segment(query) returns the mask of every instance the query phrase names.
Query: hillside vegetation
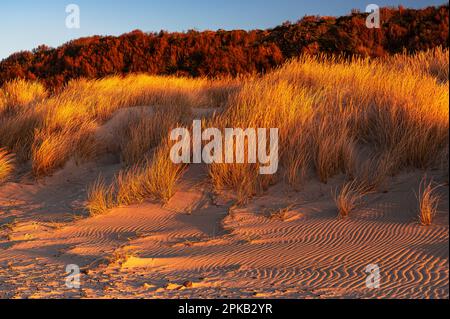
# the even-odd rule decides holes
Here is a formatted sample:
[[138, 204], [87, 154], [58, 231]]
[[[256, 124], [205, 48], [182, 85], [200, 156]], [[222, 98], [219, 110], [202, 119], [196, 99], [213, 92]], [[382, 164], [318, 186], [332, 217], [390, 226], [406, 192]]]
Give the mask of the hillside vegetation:
[[0, 62], [0, 85], [17, 78], [42, 81], [49, 89], [59, 88], [70, 80], [82, 77], [90, 79], [138, 72], [156, 75], [176, 75], [200, 77], [205, 76], [212, 77], [266, 72], [282, 64], [291, 58], [306, 54], [317, 54], [322, 53], [349, 56], [353, 55], [379, 57], [405, 50], [409, 53], [433, 48], [439, 46], [448, 47], [449, 31], [448, 4], [440, 7], [431, 7], [419, 10], [401, 8], [382, 8], [381, 13], [382, 25], [380, 29], [368, 29], [365, 23], [367, 14], [355, 12], [340, 18], [307, 16], [295, 23], [287, 22], [273, 29], [248, 31], [239, 30], [231, 31], [220, 30], [199, 32], [192, 30], [185, 33], [170, 33], [162, 31], [158, 33], [145, 33], [138, 30], [117, 37], [109, 36], [96, 36], [74, 40], [54, 49], [43, 45], [30, 52], [26, 51], [14, 54]]

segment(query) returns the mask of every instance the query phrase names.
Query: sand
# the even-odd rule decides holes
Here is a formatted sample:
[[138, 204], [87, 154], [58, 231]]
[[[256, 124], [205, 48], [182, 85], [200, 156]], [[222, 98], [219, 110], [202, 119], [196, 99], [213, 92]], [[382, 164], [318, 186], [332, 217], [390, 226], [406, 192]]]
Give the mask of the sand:
[[[100, 173], [108, 180], [121, 168], [115, 156], [106, 156], [96, 162], [81, 165], [71, 162], [52, 176], [36, 181], [25, 173], [0, 187], [0, 298], [449, 298], [449, 249], [448, 184], [438, 189], [442, 197], [437, 215], [432, 226], [426, 227], [418, 225], [416, 193], [424, 171], [405, 172], [391, 179], [387, 192], [368, 195], [362, 208], [345, 219], [338, 219], [331, 191], [344, 181], [344, 176], [338, 176], [325, 185], [312, 178], [300, 191], [295, 191], [280, 182], [242, 207], [236, 207], [231, 194], [214, 194], [203, 165], [191, 165], [179, 184], [176, 194], [165, 207], [151, 201], [135, 206], [117, 208], [101, 216], [89, 217], [84, 208], [87, 187]], [[69, 288], [65, 285], [67, 264], [77, 264], [81, 270], [81, 289]], [[366, 287], [366, 266], [376, 264], [380, 271], [380, 288]], [[434, 171], [426, 173], [437, 182], [445, 181], [443, 172]]]

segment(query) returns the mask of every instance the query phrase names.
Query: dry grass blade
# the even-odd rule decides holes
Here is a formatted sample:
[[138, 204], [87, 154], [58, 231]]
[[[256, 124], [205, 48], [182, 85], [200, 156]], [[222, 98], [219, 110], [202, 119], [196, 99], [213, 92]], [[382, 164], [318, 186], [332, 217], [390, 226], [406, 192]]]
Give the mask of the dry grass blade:
[[88, 197], [86, 206], [91, 216], [102, 215], [115, 206], [115, 202], [113, 198], [114, 192], [111, 186], [107, 186], [103, 178], [99, 177], [88, 189]]
[[40, 101], [47, 97], [47, 93], [44, 87], [41, 83], [28, 81], [21, 79], [17, 79], [12, 81], [6, 82], [0, 90], [0, 114], [4, 113], [13, 114], [19, 113], [24, 111], [27, 107]]
[[145, 190], [151, 197], [166, 204], [175, 193], [176, 185], [183, 173], [186, 166], [183, 164], [174, 164], [170, 159], [170, 149], [171, 145], [166, 139], [156, 151], [150, 163], [148, 161], [144, 171], [144, 186]]
[[14, 156], [5, 150], [0, 148], [0, 183], [1, 183], [7, 180], [13, 171], [14, 169]]
[[368, 188], [362, 183], [354, 180], [349, 182], [345, 183], [339, 191], [335, 190], [333, 193], [333, 198], [338, 210], [338, 213], [341, 218], [345, 218], [349, 216], [353, 212], [361, 207], [363, 197], [369, 193]]
[[122, 159], [126, 165], [130, 166], [138, 163], [144, 160], [149, 153], [151, 149], [157, 147], [170, 130], [170, 128], [181, 122], [190, 115], [185, 107], [174, 107], [162, 107], [156, 110], [149, 115], [142, 115], [136, 120], [132, 121], [124, 131], [120, 146]]
[[425, 226], [430, 226], [432, 223], [435, 216], [437, 212], [438, 206], [440, 199], [439, 195], [435, 194], [436, 189], [440, 187], [440, 185], [432, 187], [433, 181], [427, 181], [426, 175], [422, 180], [419, 187], [419, 193], [417, 197], [419, 204], [419, 209], [418, 216], [420, 225]]
[[149, 198], [159, 201], [166, 204], [174, 194], [176, 189], [176, 184], [184, 171], [185, 165], [178, 165], [171, 162], [169, 155], [170, 145], [165, 139], [155, 152], [152, 159], [143, 162], [142, 166], [135, 165], [125, 170], [120, 171], [111, 185], [107, 186], [102, 178], [99, 179], [89, 188], [86, 208], [90, 211], [91, 215], [97, 215], [102, 214], [114, 207], [138, 204]]

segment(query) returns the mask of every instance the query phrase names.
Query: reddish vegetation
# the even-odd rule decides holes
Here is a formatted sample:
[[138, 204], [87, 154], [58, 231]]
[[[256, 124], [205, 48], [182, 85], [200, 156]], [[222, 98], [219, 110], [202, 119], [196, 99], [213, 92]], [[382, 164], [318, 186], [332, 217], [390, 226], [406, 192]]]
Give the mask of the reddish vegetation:
[[448, 4], [440, 7], [431, 7], [419, 10], [399, 8], [385, 8], [381, 10], [382, 24], [381, 29], [368, 29], [365, 25], [366, 14], [354, 12], [350, 15], [338, 18], [330, 17], [305, 17], [296, 23], [287, 22], [276, 28], [267, 30], [241, 31], [189, 31], [185, 33], [144, 33], [138, 30], [118, 37], [106, 37], [96, 36], [74, 40], [54, 50], [42, 45], [31, 52], [27, 51], [14, 54], [0, 62], [0, 85], [9, 80], [19, 77], [31, 80], [40, 79], [46, 83], [48, 87], [59, 87], [70, 79], [82, 77], [97, 78], [113, 74], [126, 74], [132, 72], [143, 72], [153, 74], [171, 74], [197, 76], [237, 75], [246, 73], [263, 72], [282, 64], [285, 60], [303, 53], [336, 53], [348, 55], [379, 56], [399, 52], [405, 49], [410, 52], [432, 48], [438, 46], [448, 47], [449, 16]]

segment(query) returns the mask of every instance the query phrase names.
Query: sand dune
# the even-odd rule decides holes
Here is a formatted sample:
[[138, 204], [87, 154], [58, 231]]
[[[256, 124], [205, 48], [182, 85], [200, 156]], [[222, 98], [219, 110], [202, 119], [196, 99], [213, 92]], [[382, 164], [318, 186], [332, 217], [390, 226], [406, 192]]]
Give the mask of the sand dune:
[[[237, 88], [234, 81], [146, 76], [112, 77], [95, 81], [76, 80], [61, 93], [44, 100], [46, 113], [30, 102], [25, 113], [16, 103], [7, 113], [2, 137], [9, 148], [2, 150], [3, 179], [0, 188], [0, 298], [449, 298], [449, 219], [448, 152], [448, 83], [441, 83], [434, 78], [436, 65], [448, 66], [448, 51], [438, 50], [411, 57], [401, 56], [375, 61], [316, 58], [306, 56], [266, 75], [243, 78]], [[172, 127], [191, 125], [193, 118], [203, 118], [205, 125], [219, 129], [244, 127], [279, 128], [279, 172], [272, 177], [259, 174], [258, 165], [222, 164], [218, 163], [177, 165], [170, 161], [168, 133]], [[81, 288], [70, 288], [66, 285], [68, 265], [77, 265], [81, 272]], [[379, 269], [380, 287], [370, 286], [368, 269]], [[10, 87], [35, 87], [20, 81]], [[423, 203], [419, 222], [418, 203]], [[363, 206], [354, 205], [362, 197]]]
[[[38, 183], [9, 183], [1, 187], [1, 214], [3, 238], [0, 243], [0, 297], [135, 297], [156, 298], [229, 297], [346, 298], [448, 298], [448, 187], [441, 189], [444, 199], [434, 225], [430, 227], [419, 226], [416, 221], [413, 191], [420, 181], [421, 172], [404, 174], [394, 178], [388, 193], [369, 195], [364, 209], [347, 219], [339, 220], [331, 196], [331, 189], [343, 180], [338, 177], [327, 185], [312, 181], [305, 191], [294, 192], [282, 185], [274, 186], [267, 194], [254, 199], [245, 207], [232, 207], [225, 194], [221, 197], [212, 194], [203, 167], [193, 165], [185, 175], [177, 193], [165, 207], [149, 202], [142, 205], [115, 209], [106, 215], [88, 218], [77, 207], [83, 199], [84, 187], [68, 189], [67, 185], [87, 184], [93, 170], [111, 174], [118, 168], [105, 161], [103, 166], [90, 164], [79, 167], [69, 164], [64, 170]], [[65, 288], [66, 264], [77, 264], [83, 269], [81, 290]], [[370, 264], [378, 264], [381, 272], [381, 288], [367, 289], [365, 267]]]

